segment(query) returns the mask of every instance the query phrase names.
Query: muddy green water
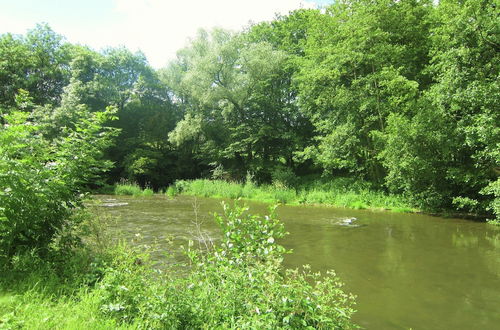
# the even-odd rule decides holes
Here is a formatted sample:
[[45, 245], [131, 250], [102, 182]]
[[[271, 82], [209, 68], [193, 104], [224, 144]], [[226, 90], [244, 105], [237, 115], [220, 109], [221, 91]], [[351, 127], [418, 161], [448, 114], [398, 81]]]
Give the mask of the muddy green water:
[[[500, 329], [500, 229], [481, 223], [464, 220], [385, 212], [361, 211], [325, 207], [297, 206], [279, 206], [278, 214], [290, 235], [280, 243], [295, 252], [285, 259], [285, 267], [296, 267], [307, 264], [320, 271], [334, 269], [346, 285], [345, 290], [357, 296], [355, 322], [366, 329]], [[157, 243], [161, 247], [154, 257], [161, 261], [163, 249], [174, 251], [188, 239], [196, 239], [197, 233], [193, 208], [194, 197], [178, 197], [170, 200], [162, 196], [144, 197], [98, 196], [104, 203], [98, 210], [117, 217], [111, 229], [128, 239], [147, 244]], [[204, 232], [216, 241], [219, 233], [212, 219], [213, 212], [221, 212], [220, 200], [197, 198], [198, 210], [198, 219]], [[266, 212], [267, 204], [249, 203], [252, 212], [261, 214]], [[340, 225], [342, 219], [356, 217], [357, 227]], [[173, 237], [173, 244], [165, 244], [168, 237]], [[117, 207], [112, 203], [129, 203]]]

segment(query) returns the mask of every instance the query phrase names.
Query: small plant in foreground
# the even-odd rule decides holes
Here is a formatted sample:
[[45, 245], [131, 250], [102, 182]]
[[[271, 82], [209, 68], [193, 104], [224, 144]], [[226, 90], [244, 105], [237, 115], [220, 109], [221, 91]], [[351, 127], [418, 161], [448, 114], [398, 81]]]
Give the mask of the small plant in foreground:
[[248, 207], [239, 206], [237, 202], [231, 207], [224, 203], [223, 204], [224, 215], [215, 215], [215, 219], [223, 233], [223, 240], [220, 247], [215, 252], [215, 256], [224, 256], [221, 260], [226, 259], [236, 263], [240, 262], [247, 263], [252, 259], [257, 259], [263, 261], [273, 261], [277, 259], [281, 260], [282, 256], [286, 251], [282, 246], [276, 243], [276, 240], [282, 238], [287, 234], [282, 223], [276, 218], [275, 213], [276, 206], [270, 207], [270, 214], [265, 216], [252, 215], [248, 213]]
[[341, 291], [342, 284], [332, 271], [325, 274], [314, 273], [306, 266], [299, 270], [283, 270], [282, 263], [286, 249], [275, 241], [286, 235], [283, 225], [275, 218], [274, 207], [268, 216], [257, 216], [248, 214], [248, 208], [236, 204], [232, 207], [224, 205], [224, 214], [214, 216], [222, 231], [222, 243], [205, 251], [195, 250], [190, 243], [187, 253], [190, 262], [188, 269], [181, 270], [182, 276], [175, 276], [173, 271], [167, 271], [163, 276], [153, 275], [149, 267], [138, 264], [133, 255], [123, 254], [121, 261], [108, 270], [98, 289], [93, 293], [99, 302], [101, 315], [115, 319], [121, 324], [136, 324], [144, 328], [201, 329], [347, 329], [356, 327], [351, 323], [353, 297]]
[[330, 329], [343, 329], [355, 327], [349, 322], [352, 312], [353, 297], [343, 292], [339, 280], [332, 271], [323, 276], [313, 272], [306, 266], [301, 269], [282, 271], [283, 254], [289, 252], [276, 241], [286, 235], [283, 224], [275, 217], [275, 207], [270, 208], [270, 214], [266, 216], [249, 215], [248, 208], [235, 203], [233, 207], [223, 204], [224, 214], [214, 216], [222, 231], [222, 243], [211, 252], [189, 251], [194, 271], [183, 281], [189, 290], [183, 296], [188, 306], [207, 306], [198, 309], [195, 318], [188, 318], [189, 322], [188, 327], [197, 328], [207, 327], [236, 328], [294, 329], [301, 328]]

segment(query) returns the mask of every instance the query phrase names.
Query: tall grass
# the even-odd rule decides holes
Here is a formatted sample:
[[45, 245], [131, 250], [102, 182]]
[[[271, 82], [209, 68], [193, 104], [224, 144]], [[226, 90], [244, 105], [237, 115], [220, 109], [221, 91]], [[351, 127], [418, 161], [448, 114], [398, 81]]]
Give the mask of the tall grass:
[[296, 189], [279, 184], [258, 186], [251, 182], [244, 184], [219, 180], [211, 180], [203, 179], [184, 181], [178, 181], [169, 188], [173, 192], [189, 195], [207, 197], [230, 198], [241, 198], [263, 202], [289, 204], [293, 205], [302, 204], [319, 204], [356, 209], [378, 209], [391, 210], [397, 212], [411, 212], [416, 211], [406, 199], [401, 196], [393, 195], [372, 189], [366, 182], [341, 179], [325, 182], [311, 182], [300, 184]]
[[151, 196], [155, 193], [154, 192], [151, 188], [146, 188], [143, 190], [138, 184], [134, 183], [124, 182], [122, 182], [115, 185], [114, 192], [115, 195], [121, 195], [142, 196]]

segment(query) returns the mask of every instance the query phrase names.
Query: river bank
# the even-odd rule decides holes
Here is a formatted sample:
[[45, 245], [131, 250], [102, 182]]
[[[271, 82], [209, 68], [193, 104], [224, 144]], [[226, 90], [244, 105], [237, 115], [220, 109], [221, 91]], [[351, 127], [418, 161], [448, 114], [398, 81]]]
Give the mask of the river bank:
[[[389, 194], [369, 188], [367, 183], [340, 178], [326, 182], [311, 182], [293, 187], [289, 187], [283, 184], [260, 185], [250, 182], [245, 183], [229, 182], [222, 180], [197, 179], [193, 180], [179, 180], [167, 188], [164, 193], [170, 197], [180, 195], [204, 197], [240, 199], [268, 203], [278, 203], [288, 205], [321, 205], [354, 209], [385, 210], [396, 212], [416, 213], [421, 211], [402, 196]], [[141, 189], [138, 185], [129, 183], [122, 183], [115, 186], [113, 193], [119, 195], [148, 196], [152, 195], [151, 189]]]
[[[179, 195], [215, 198], [222, 198], [239, 199], [273, 204], [294, 205], [326, 206], [359, 210], [387, 211], [401, 213], [422, 213], [433, 216], [448, 218], [459, 218], [477, 221], [487, 221], [494, 225], [500, 225], [498, 221], [487, 219], [491, 218], [485, 214], [478, 214], [461, 212], [454, 209], [432, 210], [422, 210], [402, 195], [392, 194], [370, 188], [369, 183], [342, 178], [326, 182], [314, 181], [294, 187], [288, 187], [282, 184], [258, 185], [254, 183], [243, 183], [204, 179], [188, 180], [179, 180], [164, 190], [157, 192], [172, 197]], [[143, 196], [151, 196], [155, 193], [149, 188], [143, 189], [135, 183], [120, 183], [98, 192], [104, 194]]]

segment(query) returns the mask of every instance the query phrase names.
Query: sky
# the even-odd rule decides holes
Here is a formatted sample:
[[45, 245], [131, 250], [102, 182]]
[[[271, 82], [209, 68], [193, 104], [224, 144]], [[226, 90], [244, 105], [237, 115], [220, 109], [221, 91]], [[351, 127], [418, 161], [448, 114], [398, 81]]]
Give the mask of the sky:
[[0, 0], [0, 34], [7, 33], [24, 34], [38, 23], [47, 23], [55, 32], [64, 36], [70, 42], [89, 46], [97, 50], [107, 47], [125, 46], [133, 51], [141, 50], [146, 56], [153, 67], [158, 68], [165, 66], [169, 61], [175, 58], [175, 52], [185, 46], [190, 38], [195, 37], [199, 28], [209, 29], [215, 26], [238, 31], [251, 23], [271, 20], [276, 13], [285, 14], [292, 10], [302, 8], [313, 8], [331, 3], [333, 0]]

